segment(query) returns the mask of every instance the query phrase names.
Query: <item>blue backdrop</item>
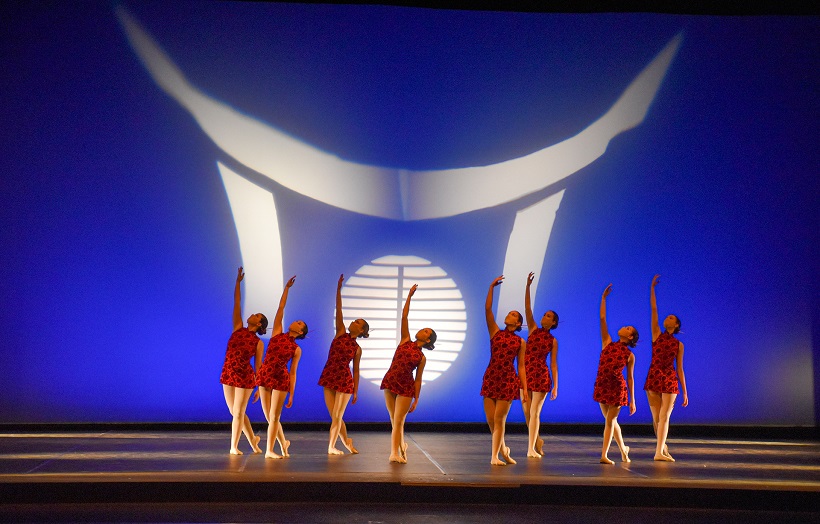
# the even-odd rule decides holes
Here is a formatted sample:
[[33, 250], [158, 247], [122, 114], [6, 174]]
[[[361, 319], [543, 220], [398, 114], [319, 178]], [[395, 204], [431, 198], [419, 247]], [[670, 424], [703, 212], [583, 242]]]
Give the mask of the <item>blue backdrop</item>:
[[[454, 328], [450, 367], [425, 385], [412, 421], [484, 421], [479, 384], [490, 353], [482, 311], [488, 285], [503, 269], [518, 212], [561, 192], [553, 226], [523, 231], [535, 245], [549, 237], [536, 291], [535, 316], [550, 308], [561, 314], [559, 398], [544, 405], [543, 422], [600, 422], [600, 410], [591, 397], [600, 346], [598, 308], [601, 290], [611, 281], [610, 330], [633, 323], [643, 336], [635, 351], [638, 411], [628, 422], [652, 421], [642, 388], [650, 360], [649, 283], [655, 272], [663, 275], [658, 290], [660, 313], [681, 317], [690, 406], [676, 409], [672, 420], [683, 423], [815, 425], [812, 332], [818, 269], [818, 27], [817, 18], [473, 12], [373, 6], [296, 5], [255, 2], [133, 3], [84, 2], [3, 6], [2, 59], [2, 252], [1, 422], [128, 421], [228, 421], [218, 377], [230, 328], [235, 268], [250, 259], [228, 195], [228, 171], [274, 200], [278, 224], [261, 223], [265, 235], [278, 231], [282, 267], [271, 279], [298, 274], [284, 320], [304, 319], [313, 330], [303, 347], [294, 404], [282, 421], [329, 421], [317, 382], [333, 332], [334, 290], [339, 273], [352, 275], [383, 256], [419, 256], [448, 274], [465, 306], [460, 328]], [[237, 150], [273, 129], [292, 144], [355, 164], [390, 167], [403, 182], [422, 171], [491, 165], [521, 157], [573, 138], [608, 112], [629, 85], [678, 36], [679, 44], [642, 120], [614, 137], [597, 157], [583, 143], [575, 153], [590, 160], [544, 188], [451, 216], [402, 221], [336, 208], [258, 170]], [[129, 38], [124, 19], [139, 24], [202, 96], [234, 117], [198, 116], [157, 83]], [[379, 387], [362, 379], [358, 403], [345, 413], [348, 421], [388, 421]], [[436, 192], [447, 201], [472, 202], [480, 190], [467, 184]], [[504, 172], [496, 184], [499, 194], [527, 181], [517, 171]], [[351, 181], [356, 202], [392, 197]], [[259, 309], [272, 319], [279, 296], [273, 293]], [[213, 137], [239, 138], [235, 151]], [[263, 420], [259, 406], [247, 409], [253, 420]], [[523, 286], [513, 291], [523, 310]], [[509, 420], [524, 420], [516, 404]]]

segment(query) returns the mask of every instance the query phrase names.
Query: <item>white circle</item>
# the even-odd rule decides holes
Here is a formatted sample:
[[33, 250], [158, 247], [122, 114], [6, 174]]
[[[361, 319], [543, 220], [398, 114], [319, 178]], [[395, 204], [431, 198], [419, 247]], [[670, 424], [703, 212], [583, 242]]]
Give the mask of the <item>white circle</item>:
[[359, 318], [365, 319], [370, 326], [369, 339], [357, 339], [363, 351], [360, 361], [360, 377], [379, 386], [390, 365], [397, 346], [400, 340], [402, 312], [409, 288], [418, 283], [418, 288], [413, 297], [408, 318], [409, 329], [412, 339], [418, 330], [428, 327], [436, 331], [435, 351], [424, 351], [427, 359], [423, 375], [423, 382], [430, 382], [441, 376], [456, 359], [463, 346], [467, 328], [466, 308], [456, 284], [443, 269], [420, 257], [391, 255], [379, 258], [360, 268], [344, 284], [342, 290], [344, 321], [345, 325]]

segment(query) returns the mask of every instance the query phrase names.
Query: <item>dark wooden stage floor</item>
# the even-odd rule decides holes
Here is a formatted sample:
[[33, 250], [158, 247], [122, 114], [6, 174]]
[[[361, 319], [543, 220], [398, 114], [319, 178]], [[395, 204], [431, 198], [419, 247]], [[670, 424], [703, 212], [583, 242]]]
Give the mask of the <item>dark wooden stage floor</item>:
[[108, 430], [79, 432], [7, 432], [0, 435], [0, 521], [263, 522], [497, 522], [500, 515], [521, 522], [551, 520], [561, 522], [673, 522], [705, 521], [820, 522], [820, 443], [814, 441], [672, 438], [669, 447], [677, 463], [653, 462], [653, 439], [626, 435], [633, 462], [622, 464], [614, 443], [610, 455], [616, 466], [599, 465], [600, 435], [544, 434], [546, 456], [540, 460], [525, 457], [525, 434], [508, 434], [507, 441], [518, 464], [502, 467], [489, 465], [490, 433], [408, 432], [408, 465], [388, 463], [389, 432], [351, 431], [359, 455], [327, 456], [325, 431], [289, 431], [291, 458], [275, 461], [251, 454], [246, 441], [240, 444], [246, 455], [228, 455], [228, 431], [132, 431]]

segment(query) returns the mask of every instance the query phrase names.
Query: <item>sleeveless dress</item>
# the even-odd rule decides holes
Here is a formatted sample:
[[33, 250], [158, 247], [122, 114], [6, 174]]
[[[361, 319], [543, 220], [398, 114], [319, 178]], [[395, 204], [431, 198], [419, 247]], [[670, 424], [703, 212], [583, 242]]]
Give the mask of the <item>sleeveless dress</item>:
[[525, 357], [525, 366], [528, 389], [537, 392], [550, 392], [552, 385], [550, 370], [547, 363], [547, 359], [554, 346], [554, 338], [548, 330], [539, 327], [528, 336]]
[[481, 396], [498, 400], [511, 401], [519, 398], [519, 391], [521, 387], [520, 380], [514, 366], [514, 362], [519, 352], [522, 339], [516, 334], [504, 329], [495, 333], [491, 340], [491, 356], [490, 361], [483, 377], [481, 392]]
[[341, 393], [352, 394], [354, 391], [354, 383], [352, 374], [349, 366], [360, 347], [356, 341], [348, 332], [339, 336], [332, 341], [330, 347], [327, 361], [318, 381], [318, 385]]
[[627, 363], [631, 352], [627, 345], [620, 342], [610, 342], [601, 352], [598, 370], [594, 388], [593, 399], [597, 402], [609, 405], [624, 406], [628, 405], [628, 398], [627, 385], [623, 375], [623, 370]]
[[287, 333], [281, 333], [272, 337], [269, 342], [263, 363], [259, 370], [257, 384], [268, 389], [289, 392], [290, 378], [287, 364], [293, 357], [298, 346], [293, 338]]
[[679, 393], [678, 384], [678, 376], [674, 365], [679, 347], [679, 341], [672, 335], [665, 331], [652, 343], [652, 357], [650, 366], [646, 381], [643, 389], [660, 393]]
[[408, 341], [398, 346], [396, 350], [390, 367], [384, 377], [380, 387], [382, 390], [386, 389], [397, 395], [411, 398], [415, 397], [415, 379], [413, 373], [420, 363], [423, 355], [421, 350], [414, 341]]
[[225, 359], [220, 379], [220, 383], [231, 386], [246, 389], [253, 389], [256, 385], [253, 367], [250, 363], [250, 359], [255, 355], [259, 337], [245, 327], [243, 327], [233, 332], [228, 342]]

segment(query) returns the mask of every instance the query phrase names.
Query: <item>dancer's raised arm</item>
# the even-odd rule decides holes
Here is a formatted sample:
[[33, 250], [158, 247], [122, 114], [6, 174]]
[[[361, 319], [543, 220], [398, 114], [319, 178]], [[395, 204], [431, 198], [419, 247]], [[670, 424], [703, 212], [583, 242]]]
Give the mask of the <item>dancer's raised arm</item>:
[[399, 344], [402, 344], [411, 340], [409, 329], [408, 317], [410, 308], [411, 299], [415, 292], [418, 286], [415, 283], [409, 290], [403, 310], [402, 314], [401, 325], [401, 339]]
[[277, 335], [283, 333], [283, 320], [284, 312], [288, 297], [290, 287], [294, 284], [296, 276], [292, 276], [287, 282], [284, 288], [276, 314], [274, 319], [272, 335]]
[[343, 317], [341, 291], [344, 279], [343, 273], [339, 278], [336, 293], [336, 310], [335, 321], [336, 333], [334, 338], [339, 336], [347, 332]]
[[488, 331], [491, 339], [499, 330], [499, 329], [492, 312], [492, 308], [494, 288], [503, 282], [504, 276], [502, 275], [495, 279], [490, 285], [485, 303], [485, 314]]
[[600, 309], [600, 327], [601, 331], [602, 347], [606, 346], [612, 341], [610, 335], [608, 331], [606, 319], [606, 298], [610, 293], [612, 288], [612, 284], [609, 284], [605, 289], [602, 295]]
[[243, 322], [241, 310], [241, 282], [244, 278], [243, 267], [239, 267], [238, 269], [235, 286], [234, 295], [233, 314], [232, 316], [233, 332], [243, 327]]
[[652, 280], [650, 289], [651, 325], [651, 330], [652, 342], [655, 342], [661, 333], [658, 318], [657, 305], [655, 287], [659, 281], [660, 275], [656, 274]]
[[525, 292], [525, 313], [528, 329], [528, 333], [534, 332], [538, 327], [533, 315], [531, 301], [531, 285], [534, 280], [534, 273], [530, 272], [527, 278], [527, 282]]

